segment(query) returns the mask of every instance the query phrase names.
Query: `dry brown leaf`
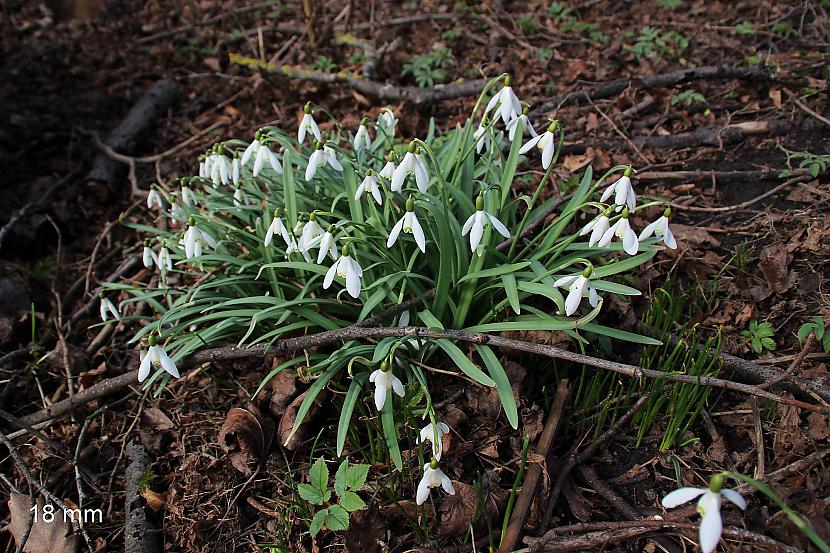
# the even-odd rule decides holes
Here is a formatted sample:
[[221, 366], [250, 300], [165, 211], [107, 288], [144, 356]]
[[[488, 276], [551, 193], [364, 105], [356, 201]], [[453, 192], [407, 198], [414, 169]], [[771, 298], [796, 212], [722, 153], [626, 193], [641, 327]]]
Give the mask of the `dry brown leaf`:
[[167, 498], [167, 494], [156, 492], [145, 486], [141, 491], [140, 494], [144, 499], [148, 507], [156, 513], [166, 506]]
[[303, 442], [308, 438], [312, 429], [311, 423], [319, 412], [321, 407], [327, 399], [327, 393], [324, 389], [316, 397], [304, 419], [299, 426], [296, 432], [291, 437], [291, 432], [296, 420], [298, 411], [308, 392], [304, 392], [295, 398], [288, 406], [280, 419], [278, 427], [278, 436], [281, 444], [287, 449], [293, 451]]
[[[24, 553], [76, 553], [80, 547], [80, 538], [72, 533], [72, 528], [69, 522], [64, 520], [62, 507], [56, 507], [54, 511], [54, 519], [50, 522], [44, 522], [44, 516], [39, 516], [33, 524], [24, 549]], [[13, 492], [9, 498], [8, 505], [10, 516], [10, 523], [9, 530], [15, 539], [15, 542], [19, 544], [28, 527], [31, 505], [29, 496]], [[39, 515], [44, 513], [45, 501], [41, 498], [37, 498], [37, 511]]]
[[171, 420], [164, 412], [157, 408], [148, 408], [141, 412], [141, 425], [139, 429], [142, 443], [150, 452], [156, 454], [167, 449], [167, 445], [173, 440], [175, 425]]
[[239, 472], [248, 478], [253, 472], [251, 466], [261, 465], [266, 458], [274, 433], [274, 423], [268, 418], [262, 416], [254, 406], [250, 405], [246, 409], [240, 408], [232, 408], [228, 413], [219, 433], [219, 443], [225, 452], [233, 452], [230, 456], [231, 463]]
[[[290, 371], [281, 371], [274, 376], [269, 383], [272, 392], [269, 409], [274, 416], [280, 416], [284, 414], [286, 409], [293, 399], [297, 395], [296, 376]], [[280, 364], [283, 360], [277, 360]]]
[[782, 293], [789, 289], [793, 283], [788, 277], [789, 273], [788, 268], [793, 259], [792, 255], [783, 244], [773, 244], [763, 249], [760, 255], [759, 265], [771, 289], [778, 293]]

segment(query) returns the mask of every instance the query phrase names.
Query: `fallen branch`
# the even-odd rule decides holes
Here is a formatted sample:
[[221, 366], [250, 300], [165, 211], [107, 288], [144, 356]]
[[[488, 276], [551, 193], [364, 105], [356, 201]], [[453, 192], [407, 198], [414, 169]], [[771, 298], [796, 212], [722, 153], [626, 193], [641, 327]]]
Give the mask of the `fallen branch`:
[[554, 97], [533, 110], [533, 116], [539, 116], [568, 104], [590, 103], [590, 101], [614, 96], [630, 88], [643, 89], [663, 88], [672, 87], [682, 83], [704, 79], [725, 79], [768, 80], [772, 78], [771, 73], [764, 67], [705, 66], [696, 68], [685, 69], [639, 78], [623, 79], [597, 84], [590, 90], [583, 90], [567, 92]]
[[686, 205], [673, 202], [669, 202], [670, 206], [676, 209], [704, 213], [725, 213], [742, 210], [782, 191], [793, 185], [813, 180], [812, 176], [808, 174], [789, 179], [783, 182], [771, 189], [755, 197], [740, 203], [728, 206], [712, 207], [698, 207], [691, 205]]
[[483, 88], [487, 81], [483, 79], [474, 80], [425, 88], [410, 86], [401, 86], [373, 81], [368, 79], [343, 72], [331, 73], [296, 68], [286, 65], [279, 65], [267, 63], [257, 59], [231, 53], [229, 58], [232, 63], [273, 74], [286, 78], [333, 84], [345, 84], [362, 94], [378, 98], [383, 101], [408, 101], [417, 105], [434, 103], [440, 101], [478, 94]]
[[145, 477], [150, 466], [150, 460], [142, 444], [131, 441], [127, 447], [127, 455], [128, 461], [125, 477], [125, 509], [126, 517], [125, 540], [125, 553], [151, 553], [160, 551], [160, 533], [148, 519], [144, 507], [139, 484]]
[[550, 494], [543, 518], [538, 526], [539, 531], [545, 531], [548, 527], [555, 507], [565, 481], [574, 467], [592, 457], [599, 447], [611, 441], [645, 403], [650, 396], [646, 394], [639, 398], [637, 402], [610, 428], [594, 441], [579, 454], [571, 453], [560, 471], [554, 486]]
[[[259, 357], [323, 346], [342, 341], [392, 337], [406, 338], [447, 339], [525, 352], [599, 368], [634, 378], [646, 378], [720, 388], [758, 397], [820, 413], [828, 413], [830, 409], [786, 397], [779, 396], [754, 386], [717, 378], [670, 373], [605, 360], [565, 350], [552, 346], [505, 338], [488, 334], [454, 330], [439, 331], [421, 327], [389, 327], [375, 328], [353, 325], [345, 328], [280, 340], [270, 345], [260, 344], [248, 348], [222, 347], [203, 350], [178, 361], [179, 370], [205, 363]], [[97, 384], [77, 394], [71, 399], [62, 400], [39, 412], [21, 419], [28, 424], [33, 425], [63, 414], [87, 402], [107, 395], [137, 381], [137, 369]], [[424, 301], [421, 297], [416, 302]]]
[[556, 435], [570, 388], [569, 380], [562, 380], [558, 387], [544, 428], [534, 452], [536, 458], [531, 461], [511, 518], [498, 550], [499, 553], [507, 553], [513, 550], [517, 542], [535, 495], [537, 485], [543, 469], [543, 462], [547, 457], [549, 450]]

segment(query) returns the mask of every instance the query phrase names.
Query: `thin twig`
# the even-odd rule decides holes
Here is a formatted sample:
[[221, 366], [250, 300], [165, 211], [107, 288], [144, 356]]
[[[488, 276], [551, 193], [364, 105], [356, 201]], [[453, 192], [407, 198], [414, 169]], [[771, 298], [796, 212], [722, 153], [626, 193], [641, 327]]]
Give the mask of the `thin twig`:
[[761, 389], [768, 389], [780, 383], [791, 379], [800, 367], [807, 356], [812, 350], [816, 342], [815, 334], [811, 332], [806, 339], [803, 347], [800, 353], [796, 356], [787, 370], [779, 376], [769, 381], [763, 383], [758, 386]]
[[813, 110], [799, 99], [797, 95], [785, 87], [783, 90], [792, 101], [801, 109], [805, 112], [826, 125], [830, 127], [830, 119]]
[[578, 454], [570, 453], [562, 469], [550, 494], [547, 507], [538, 528], [540, 532], [545, 531], [548, 527], [561, 490], [572, 469], [592, 456], [598, 448], [612, 440], [644, 404], [649, 398], [649, 394], [644, 394], [615, 424]]
[[694, 212], [711, 213], [725, 213], [744, 209], [769, 197], [795, 184], [809, 181], [814, 179], [811, 175], [802, 175], [787, 180], [768, 191], [752, 199], [731, 206], [713, 207], [698, 207], [671, 202], [668, 204], [677, 209]]

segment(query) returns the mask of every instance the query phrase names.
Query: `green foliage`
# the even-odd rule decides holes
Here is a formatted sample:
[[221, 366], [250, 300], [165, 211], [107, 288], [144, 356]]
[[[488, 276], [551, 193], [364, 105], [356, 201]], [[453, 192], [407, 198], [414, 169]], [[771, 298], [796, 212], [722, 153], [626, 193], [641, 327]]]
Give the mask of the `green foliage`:
[[528, 15], [524, 15], [517, 18], [517, 22], [522, 30], [526, 34], [531, 34], [537, 32], [539, 28], [538, 24], [532, 16]]
[[546, 62], [553, 57], [553, 49], [549, 48], [541, 47], [536, 49], [536, 54], [539, 59]]
[[571, 13], [572, 9], [568, 7], [562, 2], [555, 1], [550, 4], [548, 8], [548, 12], [549, 16], [553, 18], [562, 19], [566, 17]]
[[634, 45], [628, 48], [639, 59], [650, 55], [655, 54], [670, 60], [678, 60], [689, 44], [687, 39], [675, 31], [664, 31], [658, 28], [647, 26], [641, 29]]
[[775, 350], [777, 346], [774, 339], [775, 330], [771, 322], [764, 322], [760, 323], [755, 319], [751, 320], [747, 330], [741, 331], [740, 335], [748, 342], [752, 350], [759, 354], [766, 350], [771, 351]]
[[752, 56], [747, 56], [745, 59], [746, 64], [750, 66], [756, 66], [760, 65], [761, 61], [761, 57], [757, 55], [750, 55]]
[[736, 246], [732, 261], [732, 262], [739, 271], [745, 271], [751, 264], [757, 260], [754, 246], [745, 242], [741, 242]]
[[326, 73], [331, 73], [335, 71], [337, 67], [333, 60], [328, 56], [324, 55], [320, 55], [309, 67], [314, 70], [319, 71]]
[[672, 10], [676, 10], [684, 6], [686, 4], [681, 0], [659, 0], [658, 5], [661, 9]]
[[786, 39], [790, 38], [798, 34], [792, 23], [788, 21], [779, 21], [772, 26], [772, 32]]
[[402, 75], [410, 75], [415, 79], [416, 83], [419, 87], [424, 88], [433, 86], [437, 83], [445, 82], [448, 76], [446, 69], [452, 66], [455, 62], [451, 50], [441, 45], [435, 45], [431, 51], [426, 53], [410, 56], [404, 65]]
[[[788, 152], [788, 162], [791, 160], [800, 160], [798, 164], [798, 168], [808, 168], [810, 175], [815, 178], [821, 173], [824, 173], [830, 166], [830, 155], [813, 154], [805, 151], [799, 152]], [[779, 178], [788, 178], [794, 174], [791, 170], [787, 169], [779, 173]]]
[[742, 22], [735, 26], [735, 32], [740, 35], [744, 36], [751, 35], [755, 33], [755, 27], [753, 23], [749, 22]]
[[442, 39], [448, 41], [452, 41], [457, 39], [461, 37], [465, 30], [461, 27], [455, 27], [455, 28], [442, 32]]
[[358, 65], [362, 64], [365, 60], [365, 53], [361, 50], [355, 50], [349, 54], [349, 63], [353, 65]]
[[821, 346], [825, 353], [830, 353], [830, 333], [823, 318], [819, 316], [815, 316], [810, 319], [799, 328], [797, 335], [799, 342], [803, 344], [811, 333], [815, 334], [816, 340]]
[[[313, 537], [322, 529], [326, 528], [333, 531], [344, 530], [349, 527], [349, 514], [364, 507], [365, 503], [356, 493], [364, 486], [368, 473], [369, 465], [362, 464], [350, 465], [348, 459], [343, 459], [335, 475], [334, 491], [338, 498], [337, 502], [315, 512], [311, 522], [309, 530]], [[322, 457], [317, 459], [310, 469], [309, 474], [309, 483], [302, 483], [297, 486], [301, 498], [315, 506], [319, 506], [330, 501], [333, 492], [329, 487], [329, 471], [325, 461]]]
[[678, 103], [684, 103], [687, 107], [696, 102], [706, 104], [706, 98], [699, 92], [693, 89], [687, 89], [680, 93], [673, 95], [670, 101], [671, 105], [675, 105]]

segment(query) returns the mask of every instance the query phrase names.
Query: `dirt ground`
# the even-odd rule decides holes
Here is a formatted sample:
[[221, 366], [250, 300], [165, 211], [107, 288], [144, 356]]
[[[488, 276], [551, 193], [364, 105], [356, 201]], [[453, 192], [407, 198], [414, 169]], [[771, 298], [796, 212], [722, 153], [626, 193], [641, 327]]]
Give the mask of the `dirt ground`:
[[[512, 383], [520, 398], [522, 425], [514, 431], [498, 413], [498, 398], [449, 382], [433, 400], [449, 405], [451, 427], [464, 429], [464, 441], [452, 436], [449, 465], [461, 493], [445, 499], [430, 520], [436, 531], [430, 540], [411, 529], [412, 499], [399, 500], [386, 482], [369, 481], [368, 508], [355, 513], [349, 531], [321, 533], [312, 541], [292, 483], [309, 469], [310, 444], [288, 451], [275, 442], [263, 467], [248, 483], [219, 443], [220, 429], [230, 409], [245, 405], [274, 360], [222, 363], [192, 373], [157, 399], [136, 385], [87, 404], [33, 432], [19, 429], [15, 422], [67, 397], [67, 370], [74, 374], [75, 393], [138, 366], [138, 352], [126, 342], [136, 329], [123, 325], [102, 334], [95, 303], [97, 285], [141, 252], [137, 236], [118, 220], [140, 221], [145, 197], [130, 190], [195, 172], [197, 156], [217, 141], [233, 137], [248, 140], [266, 123], [295, 129], [306, 100], [325, 106], [351, 128], [389, 104], [398, 115], [400, 136], [423, 136], [433, 117], [439, 129], [456, 125], [473, 108], [475, 94], [428, 103], [380, 99], [346, 84], [287, 78], [237, 61], [230, 54], [298, 68], [366, 74], [373, 80], [417, 88], [416, 77], [402, 70], [414, 54], [443, 53], [446, 64], [432, 76], [442, 84], [509, 73], [539, 126], [554, 116], [566, 127], [566, 150], [555, 183], [592, 164], [596, 172], [627, 162], [638, 168], [637, 192], [671, 202], [679, 249], [644, 269], [635, 283], [645, 294], [632, 304], [612, 304], [604, 318], [632, 331], [651, 303], [653, 291], [669, 282], [692, 304], [687, 319], [704, 336], [722, 335], [722, 350], [765, 367], [786, 371], [804, 347], [795, 334], [811, 316], [830, 321], [830, 156], [829, 83], [830, 5], [825, 1], [474, 2], [249, 2], [138, 0], [32, 2], [9, 0], [0, 3], [0, 159], [3, 171], [0, 222], [0, 409], [11, 417], [0, 424], [27, 468], [4, 452], [0, 459], [2, 505], [14, 489], [28, 495], [25, 471], [68, 505], [78, 503], [77, 480], [86, 479], [86, 504], [102, 509], [102, 522], [85, 524], [94, 551], [124, 550], [128, 443], [144, 444], [153, 472], [139, 499], [153, 525], [163, 528], [164, 551], [252, 551], [255, 544], [278, 543], [295, 551], [469, 551], [471, 542], [499, 528], [526, 434], [534, 445], [550, 409], [557, 381], [541, 377], [533, 358], [513, 356]], [[637, 444], [637, 425], [625, 424], [585, 465], [567, 478], [549, 527], [609, 522], [598, 534], [585, 525], [566, 533], [561, 550], [682, 551], [695, 549], [694, 512], [665, 514], [659, 499], [674, 487], [679, 466], [688, 485], [702, 485], [713, 470], [733, 470], [763, 479], [826, 540], [830, 540], [830, 429], [826, 400], [813, 392], [772, 387], [776, 394], [815, 405], [814, 411], [727, 392], [710, 396], [686, 446], [660, 452], [660, 422]], [[162, 78], [174, 82], [179, 96], [123, 154], [153, 158], [135, 162], [133, 175], [122, 162], [113, 183], [85, 179], [107, 137], [147, 88]], [[720, 545], [726, 551], [816, 550], [774, 502], [755, 492], [745, 513], [724, 509], [724, 526], [737, 530]], [[536, 537], [550, 492], [569, 454], [596, 438], [594, 423], [575, 423], [560, 427], [524, 533]], [[818, 343], [794, 366], [797, 377], [828, 389], [827, 354]], [[307, 385], [293, 381], [273, 383], [259, 407], [277, 423], [287, 404], [275, 409], [280, 393], [293, 400]], [[772, 323], [775, 348], [756, 352], [743, 334], [753, 321]], [[649, 533], [624, 533], [626, 520], [674, 516], [679, 526]], [[696, 67], [744, 68], [660, 83], [648, 79]], [[322, 406], [313, 435], [332, 436], [338, 412]], [[607, 354], [622, 362], [639, 363], [642, 352], [616, 347]], [[1, 551], [16, 551], [11, 531], [0, 533]], [[521, 172], [516, 185], [531, 187], [540, 175]], [[547, 375], [577, 374], [563, 364], [544, 368]], [[629, 80], [612, 93], [600, 94], [604, 83]], [[125, 278], [148, 279], [134, 265]], [[569, 346], [552, 336], [534, 336], [539, 340]], [[8, 509], [0, 506], [4, 525], [12, 521]], [[73, 458], [87, 470], [77, 479]]]

